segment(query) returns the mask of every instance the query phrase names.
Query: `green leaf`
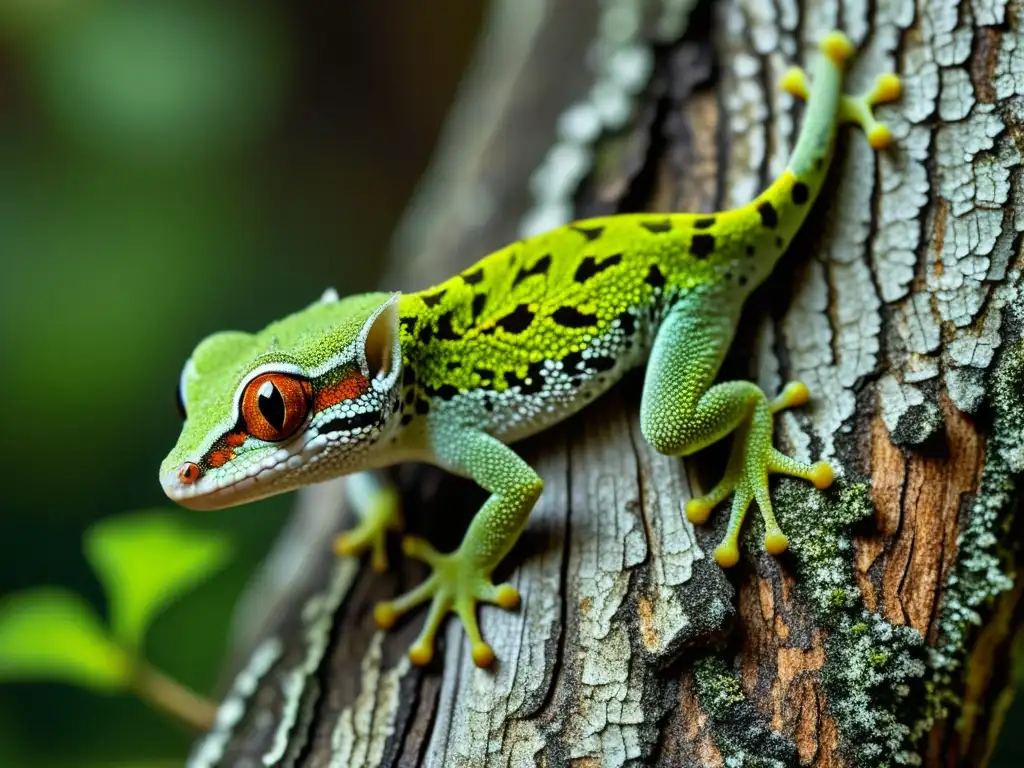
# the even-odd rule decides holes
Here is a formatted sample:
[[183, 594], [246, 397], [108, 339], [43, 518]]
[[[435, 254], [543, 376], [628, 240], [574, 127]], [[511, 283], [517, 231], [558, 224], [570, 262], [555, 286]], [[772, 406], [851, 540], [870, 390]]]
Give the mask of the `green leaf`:
[[55, 587], [41, 587], [7, 596], [0, 603], [0, 680], [58, 680], [101, 691], [126, 689], [132, 673], [132, 660], [110, 637], [94, 609], [80, 595]]
[[115, 638], [131, 651], [137, 651], [149, 625], [158, 613], [170, 603], [221, 568], [231, 555], [231, 546], [226, 534], [187, 527], [181, 514], [165, 511], [151, 511], [108, 518], [92, 526], [86, 533], [84, 542], [85, 554], [104, 586], [109, 600], [111, 623]]

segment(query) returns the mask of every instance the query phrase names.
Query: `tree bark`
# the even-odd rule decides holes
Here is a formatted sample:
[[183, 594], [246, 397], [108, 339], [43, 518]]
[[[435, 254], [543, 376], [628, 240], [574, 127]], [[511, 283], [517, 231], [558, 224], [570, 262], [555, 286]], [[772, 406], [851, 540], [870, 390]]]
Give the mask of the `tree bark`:
[[[858, 0], [781, 3], [731, 0], [694, 7], [690, 0], [498, 0], [433, 168], [397, 237], [389, 287], [422, 288], [513, 239], [582, 216], [630, 210], [713, 210], [745, 203], [782, 170], [803, 110], [774, 85], [787, 67], [815, 56], [814, 44], [829, 28], [842, 27], [859, 47], [848, 88], [863, 89], [879, 71], [899, 71], [906, 85], [901, 103], [882, 111], [896, 138], [894, 149], [875, 156], [859, 134], [844, 138], [817, 209], [774, 275], [751, 299], [723, 376], [752, 378], [772, 393], [793, 378], [809, 384], [813, 404], [778, 418], [777, 443], [802, 460], [826, 458], [839, 470], [836, 485], [824, 494], [790, 479], [773, 485], [777, 514], [792, 543], [780, 558], [763, 553], [758, 521], [747, 523], [741, 565], [724, 573], [709, 556], [728, 515], [695, 530], [680, 511], [688, 498], [717, 478], [726, 455], [719, 447], [685, 462], [656, 454], [639, 435], [640, 378], [630, 379], [565, 425], [520, 446], [546, 484], [523, 539], [502, 571], [524, 595], [520, 611], [481, 610], [483, 630], [500, 659], [491, 670], [474, 669], [461, 628], [451, 621], [438, 662], [420, 671], [403, 656], [423, 616], [383, 634], [372, 626], [372, 605], [424, 577], [418, 565], [402, 562], [383, 578], [352, 561], [332, 559], [325, 530], [345, 523], [340, 482], [313, 488], [240, 612], [239, 651], [215, 729], [195, 746], [192, 766], [766, 765], [785, 766], [982, 765], [990, 753], [1006, 706], [1010, 647], [1020, 622], [1020, 588], [1013, 586], [1015, 479], [1024, 468], [1024, 434], [1021, 276], [1024, 6], [999, 0]], [[398, 471], [410, 523], [451, 549], [483, 496], [472, 484], [415, 466]]]

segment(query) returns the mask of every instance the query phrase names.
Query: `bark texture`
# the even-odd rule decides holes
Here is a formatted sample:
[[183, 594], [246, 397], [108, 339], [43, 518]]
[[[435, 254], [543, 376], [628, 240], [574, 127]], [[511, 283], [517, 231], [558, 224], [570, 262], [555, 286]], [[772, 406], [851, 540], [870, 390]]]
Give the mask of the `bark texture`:
[[[424, 672], [403, 657], [423, 615], [384, 635], [373, 628], [371, 605], [424, 577], [416, 564], [402, 563], [387, 577], [330, 556], [326, 531], [346, 524], [340, 482], [312, 489], [240, 612], [239, 651], [215, 730], [196, 745], [191, 766], [749, 765], [785, 766], [981, 765], [989, 754], [1005, 708], [1009, 650], [1020, 619], [1013, 573], [1015, 478], [1024, 468], [1021, 232], [1024, 227], [1024, 5], [1008, 0], [724, 0], [695, 7], [691, 0], [498, 0], [430, 175], [397, 236], [389, 287], [421, 288], [511, 240], [579, 217], [622, 210], [713, 210], [748, 202], [782, 169], [799, 126], [801, 107], [774, 86], [787, 67], [814, 56], [814, 44], [829, 28], [842, 27], [860, 48], [848, 87], [864, 88], [878, 72], [895, 70], [905, 78], [904, 99], [883, 113], [897, 139], [894, 150], [875, 156], [860, 135], [845, 137], [814, 217], [749, 307], [723, 376], [753, 378], [772, 393], [793, 378], [810, 385], [813, 405], [778, 418], [777, 442], [802, 460], [827, 458], [840, 470], [836, 486], [825, 494], [786, 479], [774, 486], [777, 514], [792, 543], [788, 554], [776, 559], [761, 552], [759, 523], [748, 524], [741, 565], [725, 574], [710, 557], [726, 515], [696, 531], [680, 513], [685, 500], [718, 477], [726, 454], [714, 448], [685, 463], [655, 454], [638, 431], [639, 377], [633, 377], [570, 422], [520, 448], [546, 480], [545, 493], [505, 571], [525, 598], [518, 613], [483, 609], [483, 630], [500, 659], [491, 671], [474, 669], [461, 628], [451, 622], [438, 663]], [[470, 484], [415, 466], [398, 472], [411, 525], [451, 549], [483, 495]]]

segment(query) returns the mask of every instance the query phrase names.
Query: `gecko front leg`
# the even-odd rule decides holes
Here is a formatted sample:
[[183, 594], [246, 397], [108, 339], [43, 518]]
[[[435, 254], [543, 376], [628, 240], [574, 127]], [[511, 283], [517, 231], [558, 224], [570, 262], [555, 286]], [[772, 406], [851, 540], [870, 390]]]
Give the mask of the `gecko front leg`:
[[431, 575], [421, 584], [393, 601], [378, 604], [374, 613], [378, 626], [389, 629], [400, 616], [421, 603], [431, 600], [431, 606], [420, 636], [410, 649], [409, 657], [416, 665], [425, 665], [432, 660], [436, 633], [445, 615], [451, 610], [460, 618], [471, 641], [473, 661], [480, 667], [490, 666], [494, 658], [493, 650], [482, 638], [476, 614], [478, 602], [492, 603], [511, 610], [519, 604], [519, 594], [510, 584], [494, 585], [491, 579], [492, 572], [515, 544], [542, 489], [542, 481], [535, 471], [509, 447], [480, 429], [445, 424], [441, 415], [430, 421], [429, 432], [436, 459], [441, 466], [457, 474], [470, 477], [491, 494], [473, 519], [459, 548], [448, 554], [438, 553], [426, 540], [408, 536], [402, 543], [406, 555], [425, 561], [432, 569]]

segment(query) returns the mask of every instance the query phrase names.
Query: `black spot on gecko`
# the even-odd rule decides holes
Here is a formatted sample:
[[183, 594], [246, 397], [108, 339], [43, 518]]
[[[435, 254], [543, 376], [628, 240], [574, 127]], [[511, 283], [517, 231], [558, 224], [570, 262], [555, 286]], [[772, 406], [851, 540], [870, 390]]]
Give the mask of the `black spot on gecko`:
[[411, 388], [405, 393], [404, 401], [406, 405], [411, 405], [415, 399], [415, 389]]
[[433, 331], [430, 325], [426, 324], [420, 331], [419, 335], [419, 339], [421, 343], [425, 343], [429, 342], [433, 335]]
[[753, 257], [756, 253], [756, 248], [752, 245], [746, 245], [746, 255], [749, 257]]
[[701, 218], [696, 220], [693, 225], [695, 229], [706, 229], [710, 228], [715, 225], [716, 218], [712, 216], [712, 217]]
[[794, 185], [791, 192], [793, 202], [797, 204], [802, 204], [806, 203], [809, 197], [809, 190], [806, 184], [798, 180]]
[[477, 294], [472, 301], [472, 311], [474, 322], [478, 319], [484, 310], [487, 298], [487, 294]]
[[775, 242], [776, 246], [780, 248], [783, 247], [784, 241], [782, 237], [781, 236], [777, 236], [775, 240]]
[[576, 328], [581, 328], [595, 326], [597, 323], [597, 315], [583, 313], [573, 307], [561, 307], [551, 314], [551, 318], [557, 323], [565, 327]]
[[513, 282], [513, 288], [522, 281], [529, 277], [537, 275], [545, 275], [551, 264], [551, 255], [545, 255], [540, 259], [529, 269], [522, 267], [517, 274]]
[[604, 233], [604, 227], [601, 226], [591, 227], [574, 226], [570, 228], [584, 236], [589, 243], [597, 239]]
[[429, 401], [421, 398], [416, 400], [415, 409], [416, 413], [420, 415], [425, 415], [429, 412], [430, 406]]
[[562, 358], [563, 370], [575, 370], [582, 361], [583, 357], [581, 352], [572, 352]]
[[504, 376], [506, 382], [509, 387], [520, 386], [520, 394], [530, 395], [539, 393], [543, 390], [544, 382], [541, 372], [543, 365], [538, 363], [530, 365], [525, 378], [520, 378], [512, 372], [506, 372]]
[[399, 424], [403, 427], [407, 426], [414, 418], [412, 414], [406, 414], [403, 415]]
[[659, 288], [664, 286], [666, 282], [664, 276], [656, 265], [651, 265], [651, 266], [647, 275], [644, 279], [644, 282], [650, 285], [654, 288]]
[[608, 357], [592, 357], [587, 361], [589, 367], [600, 372], [606, 371], [612, 369], [616, 364], [616, 360]]
[[403, 384], [406, 386], [410, 386], [414, 384], [416, 380], [416, 376], [414, 368], [406, 364], [403, 369]]
[[452, 326], [452, 312], [448, 311], [439, 317], [437, 321], [437, 338], [442, 340], [453, 341], [460, 339], [463, 335], [456, 332]]
[[671, 231], [672, 227], [671, 221], [667, 218], [659, 222], [655, 222], [641, 223], [641, 226], [653, 234], [662, 234]]
[[378, 425], [381, 421], [382, 415], [379, 411], [373, 410], [363, 413], [358, 413], [350, 417], [335, 418], [319, 427], [318, 432], [321, 434], [328, 434], [333, 432], [348, 431], [363, 427], [370, 427]]
[[461, 274], [462, 279], [469, 285], [474, 285], [480, 283], [483, 278], [483, 270], [481, 266], [468, 271]]
[[452, 371], [456, 370], [460, 367], [460, 363], [456, 361], [450, 361], [446, 364], [447, 370]]
[[412, 334], [415, 329], [416, 321], [416, 317], [400, 317], [400, 323], [404, 331], [410, 335]]
[[627, 311], [619, 315], [618, 319], [619, 319], [621, 329], [625, 335], [630, 336], [634, 334], [636, 329], [636, 324], [635, 319], [632, 314]]
[[[509, 314], [496, 321], [495, 328], [500, 327], [507, 332], [514, 334], [521, 333], [527, 329], [535, 316], [534, 312], [530, 310], [527, 304], [520, 304]], [[493, 332], [493, 328], [488, 331]]]
[[696, 258], [701, 259], [705, 258], [715, 250], [715, 239], [713, 235], [707, 234], [697, 234], [692, 237], [690, 251]]
[[596, 257], [590, 256], [584, 258], [574, 275], [574, 281], [582, 283], [594, 276], [607, 269], [620, 263], [622, 259], [622, 254], [620, 253], [606, 257], [597, 263]]
[[778, 223], [777, 213], [771, 202], [765, 201], [758, 205], [758, 210], [760, 214], [762, 225], [767, 228], [775, 228]]
[[748, 281], [748, 277], [745, 275], [741, 274], [738, 278], [737, 283], [738, 281], [738, 285], [742, 287], [746, 285]]
[[479, 375], [482, 380], [493, 380], [496, 373], [492, 370], [478, 367], [474, 369], [475, 373]]
[[489, 399], [484, 400], [484, 407], [487, 412], [492, 412], [494, 409], [494, 403]]
[[446, 293], [446, 289], [443, 289], [434, 294], [426, 295], [421, 295], [422, 300], [426, 306], [431, 307], [437, 306], [441, 301]]
[[452, 385], [448, 384], [444, 384], [434, 390], [434, 395], [444, 400], [450, 400], [459, 394], [459, 389]]

